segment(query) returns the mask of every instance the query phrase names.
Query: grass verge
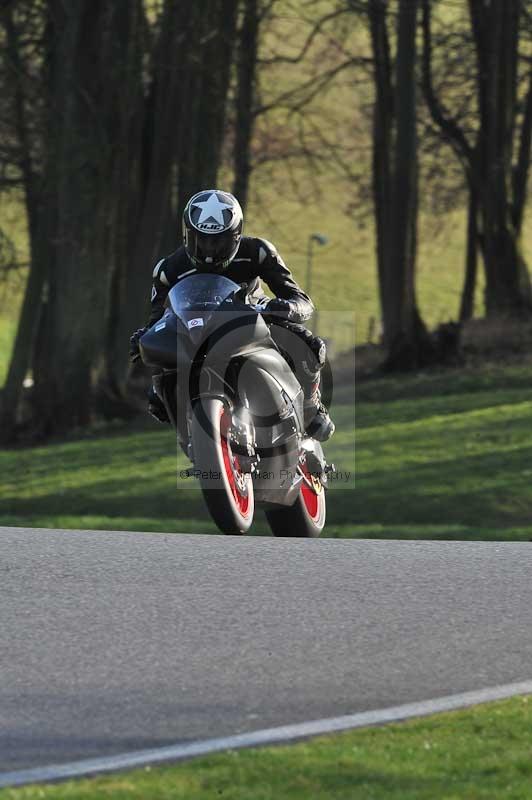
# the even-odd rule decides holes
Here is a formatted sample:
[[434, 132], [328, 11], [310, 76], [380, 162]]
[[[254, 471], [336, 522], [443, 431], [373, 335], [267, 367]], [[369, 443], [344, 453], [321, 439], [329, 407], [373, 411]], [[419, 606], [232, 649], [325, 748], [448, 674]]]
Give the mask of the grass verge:
[[0, 791], [0, 800], [36, 800], [40, 798], [58, 800], [101, 800], [108, 797], [117, 800], [148, 798], [152, 800], [303, 800], [431, 800], [483, 799], [530, 800], [532, 785], [532, 700], [522, 697], [404, 723], [323, 737], [295, 745], [235, 751], [163, 768], [151, 768], [57, 785], [36, 786]]
[[[532, 365], [439, 371], [399, 378], [388, 378], [362, 383], [357, 390], [355, 437], [352, 402], [340, 393], [332, 409], [338, 431], [326, 448], [328, 458], [336, 463], [342, 476], [355, 472], [357, 479], [338, 480], [330, 486], [326, 536], [370, 538], [524, 540], [532, 538]], [[85, 434], [82, 438], [31, 448], [0, 451], [0, 524], [20, 526], [215, 533], [194, 479], [176, 479], [177, 471], [188, 466], [183, 455], [177, 453], [173, 434], [168, 428], [148, 423], [142, 427], [116, 426]], [[260, 513], [254, 531], [259, 534], [269, 532]]]

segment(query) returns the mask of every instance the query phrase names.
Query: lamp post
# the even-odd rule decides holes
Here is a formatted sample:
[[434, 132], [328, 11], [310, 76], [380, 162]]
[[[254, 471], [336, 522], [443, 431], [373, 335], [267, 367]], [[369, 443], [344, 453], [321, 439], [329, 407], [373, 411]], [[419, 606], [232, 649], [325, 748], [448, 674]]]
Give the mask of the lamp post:
[[327, 244], [329, 240], [326, 235], [319, 233], [313, 233], [309, 235], [307, 247], [307, 264], [306, 287], [306, 293], [310, 296], [312, 281], [313, 249], [314, 242], [322, 246]]
[[[307, 262], [306, 289], [306, 293], [310, 296], [312, 284], [313, 249], [314, 242], [321, 246], [323, 246], [327, 244], [329, 240], [325, 234], [317, 233], [313, 233], [309, 235], [307, 247]], [[316, 311], [314, 319], [314, 323], [313, 327], [316, 334], [318, 330], [318, 312]]]

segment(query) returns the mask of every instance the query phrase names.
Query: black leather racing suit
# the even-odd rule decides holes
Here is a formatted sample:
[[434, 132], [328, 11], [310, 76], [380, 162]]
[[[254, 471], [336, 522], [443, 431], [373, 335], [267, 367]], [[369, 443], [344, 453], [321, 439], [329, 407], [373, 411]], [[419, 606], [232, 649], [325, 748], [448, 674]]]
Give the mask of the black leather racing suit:
[[[291, 320], [282, 320], [271, 326], [272, 337], [293, 368], [308, 400], [319, 385], [319, 373], [325, 362], [326, 352], [323, 340], [314, 336], [302, 323], [309, 319], [314, 310], [312, 301], [299, 286], [273, 245], [264, 239], [249, 237], [242, 237], [237, 253], [230, 265], [222, 272], [225, 276], [239, 284], [247, 284], [251, 302], [259, 302], [265, 298], [261, 285], [262, 279], [276, 297], [291, 302]], [[174, 253], [158, 262], [153, 270], [153, 284], [151, 298], [151, 312], [148, 324], [149, 328], [160, 319], [164, 312], [164, 303], [170, 290], [180, 279], [198, 272], [189, 259], [184, 247], [180, 247]]]

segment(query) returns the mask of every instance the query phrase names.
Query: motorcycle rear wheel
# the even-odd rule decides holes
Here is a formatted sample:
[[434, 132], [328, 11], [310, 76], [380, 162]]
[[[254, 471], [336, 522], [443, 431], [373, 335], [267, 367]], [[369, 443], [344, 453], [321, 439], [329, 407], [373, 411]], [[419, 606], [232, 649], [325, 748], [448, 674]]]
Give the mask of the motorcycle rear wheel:
[[292, 506], [276, 510], [265, 512], [268, 523], [274, 536], [283, 537], [315, 538], [319, 537], [324, 527], [326, 518], [326, 504], [325, 491], [318, 478], [313, 479], [304, 466], [303, 468], [304, 479], [298, 497]]
[[222, 532], [228, 534], [245, 534], [251, 527], [254, 515], [254, 496], [251, 476], [239, 469], [238, 458], [232, 453], [229, 435], [231, 414], [220, 398], [205, 398], [194, 405], [191, 433], [195, 469], [207, 507], [215, 523]]

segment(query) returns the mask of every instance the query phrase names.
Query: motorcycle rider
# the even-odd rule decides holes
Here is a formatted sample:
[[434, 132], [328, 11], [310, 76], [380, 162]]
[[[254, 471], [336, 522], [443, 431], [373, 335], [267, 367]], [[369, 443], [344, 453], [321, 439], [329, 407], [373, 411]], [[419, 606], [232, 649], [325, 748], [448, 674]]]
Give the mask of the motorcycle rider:
[[[271, 321], [271, 335], [291, 365], [304, 391], [304, 407], [306, 432], [319, 441], [325, 441], [332, 436], [335, 426], [322, 402], [319, 389], [320, 373], [326, 361], [326, 345], [321, 338], [313, 335], [303, 324], [312, 315], [314, 308], [312, 301], [298, 285], [274, 246], [265, 239], [243, 236], [243, 212], [236, 198], [227, 192], [216, 189], [199, 191], [190, 198], [183, 212], [183, 246], [157, 263], [153, 271], [153, 284], [151, 296], [151, 312], [147, 326], [136, 331], [130, 338], [130, 357], [133, 362], [140, 357], [139, 342], [141, 336], [163, 316], [165, 300], [170, 290], [180, 279], [195, 273], [212, 273], [221, 274], [241, 285], [246, 285], [251, 303], [268, 302], [265, 311]], [[150, 391], [148, 411], [161, 422], [169, 421], [164, 405], [152, 386]], [[261, 290], [261, 278], [276, 297], [268, 300]]]

